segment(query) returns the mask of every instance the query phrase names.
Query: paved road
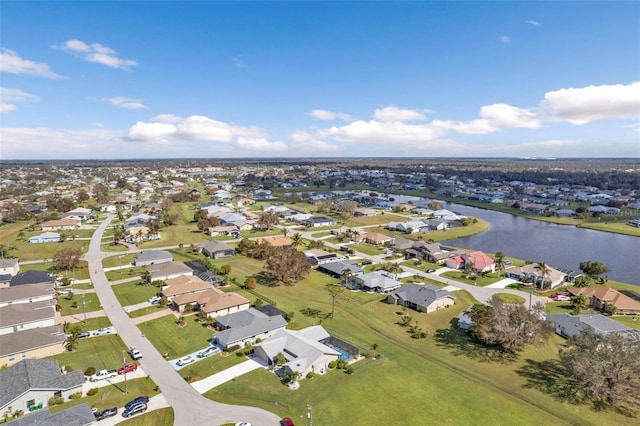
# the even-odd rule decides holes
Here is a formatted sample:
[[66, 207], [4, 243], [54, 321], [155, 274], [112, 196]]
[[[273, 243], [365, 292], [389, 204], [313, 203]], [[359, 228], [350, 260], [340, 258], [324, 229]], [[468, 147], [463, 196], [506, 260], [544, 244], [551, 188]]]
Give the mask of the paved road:
[[94, 234], [89, 247], [89, 251], [83, 258], [88, 261], [90, 274], [97, 294], [105, 312], [127, 346], [134, 346], [141, 350], [144, 356], [140, 363], [143, 368], [160, 388], [166, 400], [174, 410], [176, 425], [187, 425], [191, 426], [208, 425], [216, 425], [241, 421], [247, 421], [255, 425], [262, 426], [278, 425], [280, 418], [274, 414], [258, 408], [222, 404], [203, 397], [178, 374], [147, 339], [143, 337], [132, 319], [129, 318], [117, 299], [102, 269], [102, 260], [113, 253], [101, 253], [100, 246], [102, 236], [109, 223], [113, 220], [113, 215], [109, 215], [107, 219], [101, 224]]

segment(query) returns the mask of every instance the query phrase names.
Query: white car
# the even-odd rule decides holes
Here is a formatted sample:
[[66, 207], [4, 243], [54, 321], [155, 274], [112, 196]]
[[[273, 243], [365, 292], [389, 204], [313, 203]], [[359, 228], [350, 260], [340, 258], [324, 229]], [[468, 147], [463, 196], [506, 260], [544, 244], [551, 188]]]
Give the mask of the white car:
[[104, 335], [112, 333], [110, 328], [101, 328], [92, 333], [95, 336]]
[[188, 355], [179, 359], [176, 364], [179, 366], [184, 366], [191, 363], [195, 361], [195, 360], [192, 356]]
[[571, 298], [569, 296], [561, 295], [557, 295], [559, 296], [555, 296], [554, 299], [556, 301], [571, 301]]
[[218, 353], [222, 351], [219, 348], [211, 346], [212, 347], [209, 347], [203, 351], [199, 352], [197, 356], [200, 358], [205, 358], [211, 355], [217, 354]]
[[58, 290], [58, 294], [60, 295], [64, 295], [72, 293], [72, 289], [61, 289], [63, 290]]
[[235, 423], [235, 426], [252, 426], [252, 424], [247, 422], [242, 421], [240, 422]]
[[151, 304], [157, 304], [161, 302], [162, 301], [162, 297], [158, 296], [155, 296], [150, 298], [149, 297], [148, 302]]

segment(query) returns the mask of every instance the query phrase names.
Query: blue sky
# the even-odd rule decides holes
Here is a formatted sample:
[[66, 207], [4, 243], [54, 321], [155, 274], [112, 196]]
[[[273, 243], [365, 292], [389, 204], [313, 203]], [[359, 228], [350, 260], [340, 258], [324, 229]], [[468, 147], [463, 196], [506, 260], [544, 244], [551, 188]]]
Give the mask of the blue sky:
[[1, 159], [240, 157], [519, 157], [640, 157], [640, 2], [207, 2], [2, 2], [0, 15]]

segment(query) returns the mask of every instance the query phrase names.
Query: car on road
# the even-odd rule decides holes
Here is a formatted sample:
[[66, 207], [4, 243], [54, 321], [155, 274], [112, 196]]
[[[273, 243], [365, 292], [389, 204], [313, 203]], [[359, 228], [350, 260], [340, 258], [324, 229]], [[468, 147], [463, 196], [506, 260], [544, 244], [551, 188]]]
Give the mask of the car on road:
[[217, 347], [211, 346], [197, 354], [198, 358], [205, 358], [212, 355], [213, 355], [218, 353], [222, 351]]
[[361, 262], [361, 265], [371, 265], [373, 263], [372, 260], [366, 259]]
[[130, 417], [136, 414], [143, 413], [147, 410], [147, 404], [145, 403], [139, 403], [137, 404], [130, 406], [132, 407], [127, 408], [122, 412], [122, 416], [126, 418]]
[[101, 328], [93, 332], [93, 335], [96, 336], [104, 335], [112, 333], [110, 328]]
[[143, 358], [141, 351], [134, 347], [131, 347], [130, 350], [130, 354], [133, 360], [138, 360]]
[[150, 298], [149, 297], [148, 302], [151, 304], [157, 304], [161, 303], [162, 299], [163, 298], [159, 296], [155, 296]]
[[189, 364], [195, 361], [195, 360], [192, 356], [188, 355], [188, 356], [183, 357], [178, 360], [177, 363], [178, 366], [184, 366]]
[[235, 423], [235, 426], [252, 426], [252, 424], [248, 422], [243, 421]]
[[287, 417], [285, 418], [284, 418], [280, 421], [280, 425], [283, 426], [294, 426], [294, 423], [292, 419], [288, 417]]
[[148, 396], [139, 396], [130, 401], [125, 404], [125, 410], [126, 410], [136, 405], [142, 404], [146, 404], [150, 401]]
[[427, 273], [433, 273], [437, 271], [434, 269], [429, 269], [428, 268]]
[[115, 416], [118, 412], [118, 408], [116, 407], [111, 407], [113, 408], [108, 408], [104, 410], [94, 412], [94, 416], [97, 422], [98, 421], [99, 421], [109, 417]]
[[78, 338], [85, 338], [90, 336], [90, 333], [88, 332], [81, 332], [74, 335]]
[[136, 363], [129, 363], [119, 369], [118, 370], [118, 374], [121, 375], [125, 373], [127, 373], [132, 372], [137, 370], [138, 366]]

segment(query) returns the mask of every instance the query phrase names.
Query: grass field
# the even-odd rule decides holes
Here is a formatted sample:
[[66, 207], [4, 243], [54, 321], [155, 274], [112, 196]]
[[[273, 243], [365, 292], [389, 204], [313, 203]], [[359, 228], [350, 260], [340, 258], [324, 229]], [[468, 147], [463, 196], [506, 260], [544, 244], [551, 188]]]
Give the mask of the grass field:
[[[307, 403], [313, 405], [314, 421], [318, 424], [341, 424], [346, 418], [351, 425], [399, 424], [423, 424], [426, 418], [433, 424], [519, 424], [587, 424], [600, 425], [629, 424], [631, 420], [616, 413], [595, 411], [587, 406], [575, 406], [540, 391], [524, 373], [518, 373], [522, 367], [538, 361], [555, 358], [564, 340], [555, 335], [546, 345], [527, 347], [516, 362], [498, 361], [485, 349], [472, 343], [465, 334], [454, 327], [457, 314], [475, 302], [465, 291], [456, 292], [457, 302], [454, 307], [426, 315], [383, 303], [381, 296], [347, 292], [336, 303], [336, 319], [329, 319], [331, 298], [323, 287], [330, 279], [313, 271], [308, 278], [292, 287], [256, 287], [258, 292], [277, 301], [279, 308], [295, 314], [289, 328], [299, 328], [320, 323], [331, 332], [366, 351], [376, 342], [381, 356], [379, 360], [367, 359], [356, 364], [355, 372], [352, 376], [335, 371], [303, 381], [299, 390], [291, 391], [281, 385], [274, 375], [264, 370], [256, 370], [210, 391], [204, 395], [222, 402], [255, 405], [294, 419], [306, 414]], [[400, 315], [407, 313], [430, 335], [425, 339], [413, 340], [399, 322]], [[389, 399], [390, 395], [397, 396], [392, 402], [378, 403]]]
[[151, 285], [147, 286], [141, 281], [134, 281], [125, 283], [113, 285], [112, 288], [118, 300], [122, 306], [127, 306], [145, 302], [151, 297], [158, 295], [160, 290], [158, 287]]
[[441, 274], [441, 276], [457, 280], [457, 281], [473, 285], [482, 286], [486, 286], [502, 280], [502, 278], [498, 278], [496, 274], [492, 274], [484, 276], [477, 276], [475, 280], [470, 279], [466, 277], [468, 275], [461, 271], [449, 271]]
[[105, 272], [106, 277], [110, 281], [117, 281], [123, 279], [141, 276], [146, 270], [146, 268], [142, 266], [138, 267], [134, 267], [118, 270], [114, 270]]
[[188, 366], [178, 371], [179, 374], [184, 378], [190, 377], [194, 380], [198, 378], [205, 378], [231, 367], [245, 361], [246, 357], [242, 356], [238, 356], [234, 353], [230, 354], [224, 353], [220, 353], [209, 357], [188, 365]]
[[509, 304], [522, 304], [526, 302], [525, 298], [524, 298], [520, 296], [507, 293], [498, 293], [494, 295], [497, 297], [503, 302]]
[[372, 256], [381, 254], [386, 250], [382, 246], [374, 245], [363, 243], [356, 243], [351, 245], [350, 243], [349, 248], [361, 253]]
[[193, 315], [186, 317], [186, 327], [179, 327], [176, 323], [176, 318], [172, 315], [163, 317], [137, 325], [139, 328], [152, 343], [161, 354], [168, 353], [170, 359], [177, 358], [198, 350], [205, 348], [210, 344], [207, 342], [213, 338], [213, 331], [202, 325], [195, 322], [195, 316]]
[[126, 265], [131, 264], [136, 257], [136, 253], [129, 253], [125, 254], [115, 255], [103, 259], [102, 264], [103, 268], [108, 268]]
[[[78, 294], [74, 294], [72, 298], [70, 299], [65, 295], [59, 297], [57, 301], [61, 308], [60, 312], [62, 316], [73, 315], [80, 316], [85, 312], [93, 312], [102, 309], [99, 299], [95, 293], [87, 293], [82, 295]], [[72, 306], [75, 301], [77, 306], [74, 310]]]
[[128, 316], [131, 318], [136, 318], [157, 312], [159, 310], [166, 309], [166, 306], [158, 304], [156, 304], [151, 306], [128, 312]]
[[121, 338], [117, 334], [116, 334], [79, 339], [77, 347], [74, 352], [66, 352], [47, 358], [57, 360], [61, 366], [69, 366], [74, 370], [79, 370], [84, 371], [89, 367], [93, 366], [96, 370], [117, 368], [122, 365], [122, 352], [128, 350]]
[[117, 424], [123, 426], [174, 426], [174, 413], [172, 408], [164, 408], [162, 409], [156, 410], [139, 415], [137, 415], [133, 418], [125, 420]]

